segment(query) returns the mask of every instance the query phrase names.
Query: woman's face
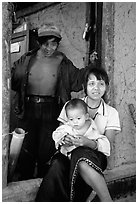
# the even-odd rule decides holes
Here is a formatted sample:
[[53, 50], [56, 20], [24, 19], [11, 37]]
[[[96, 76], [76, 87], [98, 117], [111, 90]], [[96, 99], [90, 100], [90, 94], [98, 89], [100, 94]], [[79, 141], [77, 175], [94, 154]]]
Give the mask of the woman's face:
[[92, 74], [90, 74], [89, 77], [87, 84], [87, 94], [89, 97], [90, 98], [93, 100], [97, 100], [101, 99], [101, 98], [104, 94], [106, 90], [106, 85], [104, 81], [105, 80], [97, 80], [96, 76]]
[[55, 40], [55, 38], [51, 38], [53, 39], [49, 39], [44, 43], [42, 44], [41, 49], [44, 55], [46, 56], [50, 56], [54, 53], [58, 46], [58, 44]]

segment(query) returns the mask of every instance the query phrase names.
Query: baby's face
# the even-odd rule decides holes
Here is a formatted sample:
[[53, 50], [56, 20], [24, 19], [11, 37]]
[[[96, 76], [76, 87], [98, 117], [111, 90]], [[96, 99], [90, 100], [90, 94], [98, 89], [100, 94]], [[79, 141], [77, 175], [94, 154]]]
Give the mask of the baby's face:
[[88, 115], [85, 113], [83, 112], [85, 111], [79, 108], [76, 109], [72, 109], [68, 110], [67, 117], [68, 117], [68, 121], [69, 125], [75, 129], [79, 130], [80, 129], [84, 126], [87, 119], [88, 119]]

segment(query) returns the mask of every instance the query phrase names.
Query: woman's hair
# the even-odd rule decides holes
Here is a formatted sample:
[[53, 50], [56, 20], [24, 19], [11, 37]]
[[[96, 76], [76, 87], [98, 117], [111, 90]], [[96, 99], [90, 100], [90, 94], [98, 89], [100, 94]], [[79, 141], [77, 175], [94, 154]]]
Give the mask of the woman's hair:
[[84, 87], [84, 91], [87, 96], [87, 86], [88, 80], [90, 75], [93, 74], [97, 79], [98, 80], [103, 80], [108, 87], [109, 83], [109, 79], [108, 76], [106, 72], [103, 68], [99, 68], [94, 67], [90, 68], [86, 71], [84, 79], [84, 84], [83, 82]]
[[68, 111], [69, 110], [72, 109], [70, 110], [78, 108], [84, 111], [84, 115], [85, 114], [88, 112], [87, 108], [87, 104], [82, 100], [77, 98], [73, 98], [75, 99], [71, 99], [65, 106], [66, 115]]

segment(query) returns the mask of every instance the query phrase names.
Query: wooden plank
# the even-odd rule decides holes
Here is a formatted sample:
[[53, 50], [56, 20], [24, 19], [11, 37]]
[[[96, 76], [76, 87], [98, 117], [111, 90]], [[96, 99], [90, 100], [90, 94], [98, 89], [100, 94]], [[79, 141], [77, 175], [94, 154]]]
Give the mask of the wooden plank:
[[12, 13], [12, 8], [11, 3], [5, 2], [3, 2], [2, 5], [2, 19], [3, 17], [2, 26], [2, 66], [2, 187], [4, 188], [7, 184], [7, 179], [8, 159], [8, 154], [9, 132], [9, 128], [10, 108], [10, 54], [9, 56], [10, 41], [12, 30], [12, 23], [11, 19]]

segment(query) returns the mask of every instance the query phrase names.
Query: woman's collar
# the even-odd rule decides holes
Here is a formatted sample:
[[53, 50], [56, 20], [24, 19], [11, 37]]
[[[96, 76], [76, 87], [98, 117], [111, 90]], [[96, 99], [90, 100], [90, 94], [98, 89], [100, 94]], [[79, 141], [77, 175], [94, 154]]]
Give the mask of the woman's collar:
[[[101, 103], [97, 111], [98, 114], [105, 116], [107, 115], [107, 111], [106, 104], [102, 98], [101, 99]], [[84, 100], [86, 104], [88, 96], [86, 96]]]

